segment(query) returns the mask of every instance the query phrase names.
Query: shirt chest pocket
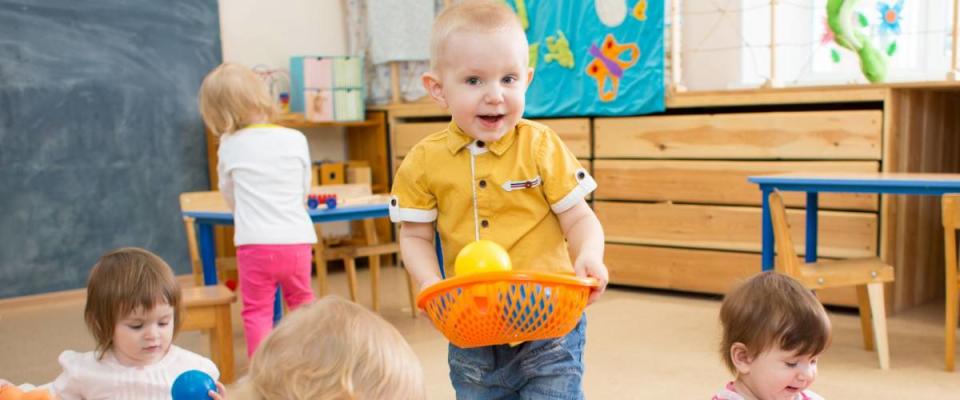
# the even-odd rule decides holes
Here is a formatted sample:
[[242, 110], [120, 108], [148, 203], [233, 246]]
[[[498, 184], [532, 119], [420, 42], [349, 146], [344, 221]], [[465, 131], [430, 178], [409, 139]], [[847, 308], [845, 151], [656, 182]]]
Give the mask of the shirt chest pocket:
[[542, 184], [542, 180], [539, 175], [529, 179], [513, 180], [507, 180], [502, 183], [501, 187], [504, 191], [509, 192], [514, 192], [518, 191], [536, 189], [537, 192], [540, 192], [539, 188]]
[[513, 179], [508, 179], [501, 181], [496, 184], [496, 198], [490, 206], [499, 212], [524, 218], [540, 214], [544, 207], [548, 207], [544, 195], [542, 178], [538, 175], [528, 176], [520, 175], [519, 177], [515, 175]]

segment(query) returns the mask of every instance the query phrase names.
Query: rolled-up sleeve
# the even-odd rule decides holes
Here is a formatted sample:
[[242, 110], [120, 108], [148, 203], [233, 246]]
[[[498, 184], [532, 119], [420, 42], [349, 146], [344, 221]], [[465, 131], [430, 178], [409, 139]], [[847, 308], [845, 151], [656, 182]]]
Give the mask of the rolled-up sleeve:
[[544, 192], [553, 212], [558, 214], [570, 209], [590, 193], [598, 186], [590, 174], [567, 148], [556, 133], [549, 131], [539, 145], [537, 155], [537, 162], [543, 182]]
[[416, 146], [407, 156], [399, 167], [395, 177], [391, 195], [389, 210], [391, 221], [396, 223], [405, 222], [417, 222], [424, 223], [433, 222], [437, 217], [437, 201], [426, 180], [425, 170], [426, 166], [424, 160], [425, 156], [423, 147]]

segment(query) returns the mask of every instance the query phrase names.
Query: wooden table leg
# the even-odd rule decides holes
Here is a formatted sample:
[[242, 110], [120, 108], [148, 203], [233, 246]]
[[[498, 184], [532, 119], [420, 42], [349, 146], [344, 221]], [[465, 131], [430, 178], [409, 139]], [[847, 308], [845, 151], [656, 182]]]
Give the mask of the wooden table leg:
[[[380, 267], [380, 260], [381, 256], [378, 254], [368, 256], [371, 275], [372, 303], [372, 307], [375, 312], [379, 312], [379, 289]], [[365, 219], [363, 222], [367, 245], [375, 245], [379, 243], [379, 241], [374, 221], [374, 219]]]
[[224, 304], [216, 307], [215, 314], [216, 322], [209, 332], [209, 339], [211, 355], [211, 359], [220, 369], [220, 381], [224, 383], [231, 383], [235, 380], [234, 361], [230, 304]]
[[347, 277], [351, 300], [356, 303], [358, 300], [357, 292], [358, 292], [357, 284], [356, 263], [355, 258], [351, 256], [344, 258], [344, 264]]
[[324, 256], [325, 245], [323, 240], [322, 231], [320, 224], [314, 224], [315, 230], [317, 237], [317, 242], [314, 246], [314, 262], [316, 266], [316, 291], [317, 297], [322, 297], [326, 295], [327, 291], [327, 279], [328, 273], [326, 260]]

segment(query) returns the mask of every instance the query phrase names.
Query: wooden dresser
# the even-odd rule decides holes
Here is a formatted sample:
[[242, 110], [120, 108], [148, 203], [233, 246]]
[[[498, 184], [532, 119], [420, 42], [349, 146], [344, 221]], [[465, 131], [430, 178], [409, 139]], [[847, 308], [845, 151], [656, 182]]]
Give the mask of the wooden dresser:
[[[596, 177], [599, 186], [592, 204], [604, 227], [608, 244], [606, 261], [614, 284], [706, 293], [724, 293], [739, 281], [760, 270], [761, 197], [758, 188], [745, 180], [748, 175], [794, 171], [865, 171], [960, 172], [960, 83], [933, 83], [684, 93], [668, 97], [666, 113], [650, 116], [578, 118], [538, 120], [553, 127]], [[938, 198], [841, 194], [821, 195], [819, 255], [828, 259], [880, 255], [897, 267], [889, 309], [901, 309], [937, 298], [943, 294], [943, 243]], [[409, 103], [386, 106], [392, 169], [419, 139], [444, 127], [450, 117], [431, 103]], [[803, 196], [788, 193], [785, 197], [799, 253], [803, 254]], [[853, 289], [821, 292], [827, 304], [856, 305]]]

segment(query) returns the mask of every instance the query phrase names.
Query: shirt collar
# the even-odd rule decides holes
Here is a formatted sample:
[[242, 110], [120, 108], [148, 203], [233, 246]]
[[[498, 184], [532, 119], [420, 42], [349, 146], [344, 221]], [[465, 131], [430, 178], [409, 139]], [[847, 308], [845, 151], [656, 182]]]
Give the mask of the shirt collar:
[[[447, 141], [447, 147], [452, 154], [455, 154], [475, 140], [464, 132], [453, 120], [448, 126], [449, 135]], [[515, 127], [494, 143], [485, 143], [488, 150], [499, 156], [506, 152], [515, 141], [517, 134], [516, 135], [517, 127]]]

